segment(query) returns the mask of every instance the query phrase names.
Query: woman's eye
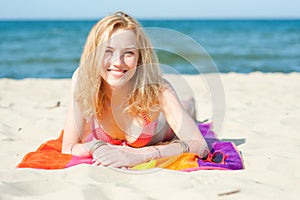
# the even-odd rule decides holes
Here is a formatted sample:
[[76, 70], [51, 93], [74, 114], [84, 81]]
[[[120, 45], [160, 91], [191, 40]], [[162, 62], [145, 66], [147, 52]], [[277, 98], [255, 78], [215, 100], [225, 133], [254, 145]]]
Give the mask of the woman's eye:
[[112, 53], [112, 50], [106, 49], [105, 53]]
[[125, 54], [123, 55], [127, 56], [134, 55], [134, 52], [130, 51], [127, 51], [123, 53]]

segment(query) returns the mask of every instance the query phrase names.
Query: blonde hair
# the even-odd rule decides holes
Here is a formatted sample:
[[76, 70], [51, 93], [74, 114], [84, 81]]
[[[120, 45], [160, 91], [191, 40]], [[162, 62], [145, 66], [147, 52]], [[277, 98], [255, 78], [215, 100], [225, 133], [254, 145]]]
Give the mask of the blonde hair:
[[125, 111], [134, 116], [140, 116], [145, 113], [148, 117], [153, 109], [159, 109], [162, 78], [159, 65], [158, 60], [149, 39], [143, 31], [141, 25], [133, 18], [122, 12], [118, 12], [108, 16], [97, 22], [91, 30], [87, 38], [80, 61], [80, 64], [78, 72], [77, 83], [75, 90], [74, 97], [84, 117], [88, 119], [94, 117], [101, 119], [105, 105], [105, 92], [103, 88], [101, 73], [103, 68], [101, 66], [106, 47], [106, 43], [110, 36], [118, 29], [133, 30], [136, 34], [139, 53], [138, 66], [133, 79], [133, 89], [131, 93], [128, 97], [128, 101]]

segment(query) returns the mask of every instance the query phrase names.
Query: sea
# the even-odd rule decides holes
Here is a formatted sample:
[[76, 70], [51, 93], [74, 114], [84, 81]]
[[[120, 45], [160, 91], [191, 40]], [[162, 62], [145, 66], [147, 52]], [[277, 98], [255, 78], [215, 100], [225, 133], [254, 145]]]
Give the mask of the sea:
[[[300, 72], [300, 20], [288, 19], [284, 20], [258, 19], [252, 20], [248, 19], [238, 20], [218, 20], [214, 19], [204, 20], [160, 20], [139, 20], [145, 29], [162, 31], [162, 36], [154, 34], [153, 38], [159, 61], [165, 69], [166, 73], [195, 74], [209, 72], [201, 69], [201, 67], [205, 68], [205, 64], [196, 66], [194, 61], [203, 59], [218, 72], [223, 73], [235, 72], [244, 74], [258, 71], [264, 73], [283, 73]], [[74, 70], [78, 67], [80, 58], [88, 33], [97, 20], [22, 20], [20, 21], [0, 21], [0, 78], [22, 79], [27, 78], [70, 78]]]

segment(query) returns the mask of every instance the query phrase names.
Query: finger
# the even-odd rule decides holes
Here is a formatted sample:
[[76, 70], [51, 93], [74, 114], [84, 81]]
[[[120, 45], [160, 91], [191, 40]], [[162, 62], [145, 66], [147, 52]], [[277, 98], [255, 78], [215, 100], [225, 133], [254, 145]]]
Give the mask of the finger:
[[120, 167], [120, 169], [124, 170], [128, 170], [128, 167]]
[[93, 156], [94, 160], [98, 160], [103, 158], [107, 158], [105, 157], [115, 154], [118, 150], [114, 148], [108, 148], [105, 146], [101, 146], [101, 147], [95, 150], [93, 154]]
[[96, 165], [103, 164], [101, 165], [107, 166], [114, 162], [114, 160], [112, 159], [109, 158], [111, 157], [96, 156], [98, 157], [94, 157], [94, 163], [92, 164]]
[[97, 151], [94, 156], [99, 160], [103, 161], [108, 160], [115, 160], [122, 159], [123, 154], [118, 150], [116, 149], [112, 150], [108, 151], [110, 152], [103, 153], [99, 153], [99, 155]]
[[94, 166], [99, 166], [101, 163], [102, 162], [96, 161], [91, 165]]
[[121, 163], [115, 163], [111, 165], [109, 165], [109, 167], [116, 168], [121, 168], [123, 166], [119, 164]]
[[106, 166], [114, 166], [116, 162], [117, 164], [118, 160], [111, 159], [107, 159], [107, 160], [102, 161], [102, 164]]
[[127, 169], [129, 167], [125, 165], [125, 163], [120, 162], [116, 162], [108, 166], [110, 167], [123, 169]]
[[93, 156], [93, 160], [103, 160], [104, 157], [105, 159], [108, 155], [112, 154], [112, 152], [103, 150], [104, 149], [96, 149], [94, 152]]
[[120, 163], [125, 163], [121, 160], [124, 160], [124, 156], [123, 151], [117, 148], [113, 147], [106, 145], [108, 146], [103, 146], [96, 150], [93, 155], [94, 159], [95, 160], [101, 163], [101, 165], [105, 166], [109, 166], [118, 167], [124, 166], [126, 165]]

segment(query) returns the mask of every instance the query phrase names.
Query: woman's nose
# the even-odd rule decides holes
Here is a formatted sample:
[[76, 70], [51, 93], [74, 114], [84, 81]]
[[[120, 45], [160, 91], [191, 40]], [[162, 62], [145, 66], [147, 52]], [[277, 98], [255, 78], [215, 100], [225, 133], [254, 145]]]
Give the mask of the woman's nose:
[[123, 58], [121, 54], [119, 53], [115, 53], [112, 58], [111, 60], [111, 64], [115, 66], [121, 66], [123, 63]]

